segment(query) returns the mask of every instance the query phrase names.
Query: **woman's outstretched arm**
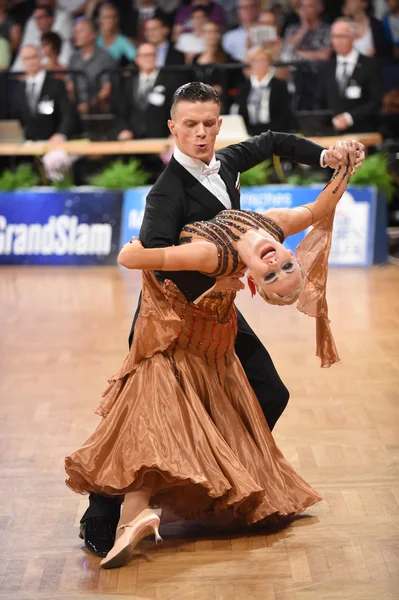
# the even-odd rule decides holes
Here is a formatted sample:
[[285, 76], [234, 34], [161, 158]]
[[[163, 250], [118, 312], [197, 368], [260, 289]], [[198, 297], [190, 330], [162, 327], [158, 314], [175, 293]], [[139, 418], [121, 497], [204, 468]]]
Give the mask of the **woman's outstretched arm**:
[[338, 202], [344, 193], [353, 170], [356, 158], [356, 152], [355, 147], [345, 142], [340, 149], [347, 153], [348, 158], [347, 162], [336, 169], [330, 181], [322, 191], [314, 202], [292, 209], [272, 209], [263, 213], [267, 216], [273, 219], [282, 229], [286, 237], [304, 230], [326, 217], [334, 210]]
[[139, 240], [134, 240], [124, 245], [119, 254], [118, 259], [119, 264], [129, 269], [143, 270], [176, 271], [199, 271], [203, 273], [212, 273], [217, 269], [218, 261], [217, 249], [214, 244], [204, 241], [163, 248], [157, 248], [147, 249], [142, 246]]

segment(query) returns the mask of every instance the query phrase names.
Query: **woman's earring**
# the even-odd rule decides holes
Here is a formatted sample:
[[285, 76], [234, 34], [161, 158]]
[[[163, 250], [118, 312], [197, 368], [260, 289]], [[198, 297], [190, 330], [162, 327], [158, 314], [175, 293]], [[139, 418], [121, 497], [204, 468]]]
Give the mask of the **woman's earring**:
[[256, 287], [254, 282], [252, 278], [250, 277], [247, 278], [249, 288], [251, 292], [251, 295], [253, 298], [256, 294]]

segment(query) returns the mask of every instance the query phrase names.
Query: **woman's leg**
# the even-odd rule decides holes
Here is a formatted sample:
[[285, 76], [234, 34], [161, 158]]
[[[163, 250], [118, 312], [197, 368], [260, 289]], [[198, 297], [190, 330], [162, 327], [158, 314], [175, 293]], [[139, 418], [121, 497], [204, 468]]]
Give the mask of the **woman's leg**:
[[123, 529], [120, 529], [121, 526], [131, 522], [144, 510], [149, 507], [151, 498], [155, 488], [155, 482], [156, 474], [153, 473], [147, 476], [145, 481], [146, 485], [135, 491], [126, 494], [124, 500], [122, 507], [121, 514], [116, 533], [116, 541], [123, 533]]

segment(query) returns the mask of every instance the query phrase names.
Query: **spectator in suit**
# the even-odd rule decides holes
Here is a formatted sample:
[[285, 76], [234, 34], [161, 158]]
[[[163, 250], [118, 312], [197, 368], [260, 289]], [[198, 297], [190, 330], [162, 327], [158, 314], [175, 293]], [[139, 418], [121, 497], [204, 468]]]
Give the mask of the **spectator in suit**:
[[120, 33], [119, 28], [119, 16], [118, 9], [112, 3], [106, 3], [101, 6], [99, 14], [99, 23], [100, 31], [97, 37], [97, 45], [102, 49], [108, 52], [111, 56], [120, 66], [124, 66], [129, 63], [133, 62], [136, 55], [136, 49], [132, 42], [125, 36]]
[[[55, 29], [55, 13], [53, 8], [48, 5], [40, 5], [35, 10], [33, 16], [39, 36], [37, 43], [32, 45], [40, 46], [41, 42], [41, 38], [43, 34], [53, 31], [57, 33]], [[59, 59], [60, 64], [67, 66], [69, 63], [72, 52], [72, 47], [70, 41], [62, 38], [62, 43]], [[20, 52], [19, 52], [12, 67], [12, 71], [17, 72], [23, 70], [23, 66]]]
[[249, 51], [248, 60], [250, 67], [249, 78], [241, 85], [237, 100], [238, 112], [244, 119], [247, 129], [251, 136], [259, 134], [270, 129], [275, 131], [288, 132], [294, 128], [294, 119], [291, 104], [291, 99], [286, 82], [275, 77], [275, 72], [272, 67], [273, 57], [271, 52], [262, 47], [255, 47]]
[[237, 8], [239, 21], [239, 26], [231, 31], [224, 34], [223, 39], [223, 47], [227, 53], [237, 60], [240, 61], [244, 61], [247, 54], [248, 46], [248, 38], [249, 30], [257, 24], [261, 9], [259, 0], [238, 0], [238, 4]]
[[87, 77], [78, 76], [69, 82], [68, 86], [70, 95], [74, 98], [80, 114], [87, 114], [92, 106], [101, 112], [106, 112], [109, 108], [109, 101], [111, 93], [111, 86], [110, 75], [106, 73], [102, 74], [106, 69], [113, 70], [117, 67], [116, 63], [108, 53], [97, 46], [96, 41], [96, 30], [94, 24], [90, 21], [86, 19], [81, 19], [75, 23], [75, 45], [77, 48], [71, 59], [69, 66], [71, 70], [83, 71]]
[[33, 140], [49, 140], [55, 142], [62, 142], [72, 134], [75, 122], [73, 108], [68, 99], [64, 82], [52, 78], [43, 68], [41, 62], [41, 53], [39, 48], [34, 46], [24, 46], [21, 51], [23, 64], [26, 74], [25, 82], [18, 82], [13, 96], [11, 113], [13, 118], [19, 120], [24, 130], [26, 139]]
[[19, 48], [21, 41], [21, 26], [12, 19], [9, 15], [8, 4], [8, 0], [0, 0], [0, 37], [8, 41], [11, 52], [15, 53]]
[[136, 62], [138, 69], [138, 73], [126, 79], [122, 97], [121, 107], [118, 117], [118, 140], [128, 140], [134, 138], [165, 138], [169, 136], [169, 132], [167, 124], [173, 93], [177, 89], [171, 74], [158, 69], [156, 65], [157, 56], [155, 46], [148, 43], [142, 43], [137, 50]]
[[156, 47], [156, 55], [157, 53], [156, 66], [159, 68], [172, 65], [184, 65], [185, 61], [185, 57], [183, 53], [177, 50], [170, 41], [170, 27], [168, 23], [159, 17], [154, 17], [145, 23], [144, 31], [145, 41], [152, 44]]
[[323, 3], [319, 0], [301, 0], [298, 13], [300, 20], [300, 24], [293, 24], [288, 27], [285, 32], [281, 56], [282, 60], [288, 60], [324, 61], [329, 59], [331, 53], [330, 30], [330, 26], [326, 23], [322, 22], [321, 17], [323, 10]]
[[387, 39], [382, 22], [372, 16], [373, 8], [371, 0], [345, 0], [343, 11], [344, 16], [351, 17], [356, 23], [358, 31], [358, 36], [355, 41], [355, 48], [362, 54], [368, 56], [375, 56], [379, 58], [384, 58], [391, 57], [393, 52], [392, 44]]
[[222, 6], [212, 0], [191, 0], [191, 3], [181, 7], [176, 16], [173, 31], [173, 39], [177, 40], [182, 33], [185, 32], [193, 31], [194, 27], [192, 19], [194, 10], [198, 7], [205, 7], [209, 19], [219, 24], [222, 30], [226, 28], [226, 17]]
[[377, 116], [381, 106], [382, 94], [376, 59], [359, 54], [355, 47], [355, 42], [357, 34], [355, 23], [349, 19], [341, 18], [332, 25], [332, 42], [335, 53], [321, 73], [318, 107], [331, 111], [334, 116], [332, 122], [336, 131], [355, 132], [363, 132], [375, 129], [377, 122]]

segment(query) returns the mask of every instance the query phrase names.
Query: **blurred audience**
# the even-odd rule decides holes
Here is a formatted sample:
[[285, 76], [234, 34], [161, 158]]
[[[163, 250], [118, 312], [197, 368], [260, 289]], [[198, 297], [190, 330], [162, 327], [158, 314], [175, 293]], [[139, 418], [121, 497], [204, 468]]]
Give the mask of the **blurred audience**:
[[[62, 44], [62, 39], [57, 33], [51, 31], [42, 34], [41, 41], [42, 54], [43, 56], [42, 63], [47, 71], [66, 71], [66, 66], [60, 63], [59, 60]], [[60, 75], [53, 75], [54, 77], [63, 78], [63, 76], [59, 74]]]
[[22, 33], [21, 26], [12, 19], [9, 15], [8, 4], [9, 4], [8, 0], [0, 0], [0, 38], [2, 38], [8, 42], [10, 51], [14, 53], [18, 51], [21, 41]]
[[69, 13], [73, 17], [71, 18], [76, 18], [84, 15], [86, 7], [89, 3], [89, 0], [58, 0], [58, 7], [63, 10]]
[[248, 45], [248, 40], [249, 30], [256, 25], [260, 14], [260, 0], [238, 0], [238, 4], [237, 8], [238, 14], [239, 26], [235, 29], [224, 34], [223, 39], [223, 47], [227, 53], [237, 60], [244, 61], [247, 53]]
[[222, 36], [222, 31], [220, 25], [213, 21], [208, 21], [203, 26], [203, 37], [205, 48], [204, 52], [194, 56], [192, 63], [196, 80], [212, 85], [217, 91], [222, 99], [222, 110], [227, 112], [229, 103], [233, 97], [237, 94], [238, 88], [243, 79], [241, 69], [223, 70], [219, 68], [219, 64], [234, 63], [238, 62], [223, 49], [221, 44]]
[[[40, 46], [43, 33], [48, 33], [52, 31], [57, 33], [55, 29], [55, 14], [53, 6], [43, 4], [35, 9], [33, 16], [36, 25], [35, 36], [38, 32], [39, 37], [37, 42], [32, 45]], [[72, 52], [72, 46], [70, 41], [62, 38], [62, 44], [59, 57], [59, 63], [66, 66], [69, 64], [70, 59]], [[23, 70], [21, 55], [19, 52], [13, 64], [12, 69], [15, 72]]]
[[8, 40], [2, 37], [0, 37], [0, 71], [3, 71], [8, 70], [11, 60], [11, 52], [10, 45]]
[[95, 108], [98, 112], [107, 112], [109, 109], [109, 102], [111, 91], [110, 75], [102, 72], [106, 70], [112, 70], [117, 67], [116, 63], [108, 53], [97, 46], [96, 41], [96, 29], [92, 21], [85, 19], [81, 19], [76, 22], [74, 30], [74, 41], [77, 48], [70, 61], [69, 68], [71, 70], [83, 71], [86, 77], [79, 76], [73, 77], [68, 83], [68, 89], [71, 96], [75, 101], [80, 114], [87, 114], [91, 108]]
[[176, 16], [173, 29], [173, 39], [177, 40], [183, 31], [194, 31], [193, 17], [193, 13], [196, 8], [200, 6], [205, 8], [209, 19], [218, 23], [221, 28], [225, 30], [226, 24], [226, 19], [223, 7], [219, 4], [211, 0], [191, 0], [190, 4], [187, 4], [181, 7]]
[[399, 57], [399, 0], [386, 0], [386, 4], [388, 9], [388, 13], [384, 16], [383, 23], [384, 28], [387, 39], [390, 43], [394, 45], [394, 53], [396, 57]]
[[337, 132], [359, 132], [374, 131], [378, 125], [378, 114], [381, 107], [382, 95], [380, 77], [375, 59], [360, 54], [355, 47], [355, 42], [357, 35], [357, 25], [348, 18], [340, 18], [332, 25], [332, 42], [335, 56], [330, 59], [320, 75], [319, 108], [329, 110], [334, 116], [332, 120], [334, 128]]
[[286, 82], [275, 77], [275, 71], [272, 66], [273, 57], [271, 52], [262, 47], [255, 47], [249, 51], [247, 61], [250, 65], [249, 78], [241, 85], [237, 100], [238, 112], [243, 118], [250, 135], [256, 135], [268, 129], [279, 131], [289, 131], [294, 129], [294, 119], [291, 99]]
[[[155, 18], [159, 18], [171, 25], [171, 15], [164, 11], [162, 7], [162, 2], [158, 3], [153, 0], [136, 0], [136, 8], [132, 9], [131, 5], [121, 10], [121, 17], [122, 31], [129, 37], [133, 38], [136, 44], [141, 43], [145, 40], [145, 26], [148, 20]], [[123, 31], [123, 25], [126, 29]]]
[[21, 49], [21, 54], [23, 66], [26, 73], [25, 82], [18, 82], [12, 98], [12, 118], [20, 120], [26, 139], [31, 140], [49, 140], [55, 142], [63, 141], [71, 135], [74, 129], [74, 110], [68, 98], [64, 82], [52, 78], [43, 68], [41, 61], [41, 49], [29, 44]]
[[136, 55], [136, 49], [132, 42], [125, 36], [120, 33], [119, 26], [119, 16], [118, 9], [110, 3], [106, 3], [101, 6], [99, 17], [99, 25], [100, 31], [97, 40], [97, 45], [101, 48], [109, 53], [112, 57], [120, 66], [124, 66], [129, 63], [133, 62]]
[[358, 32], [358, 36], [355, 42], [355, 48], [362, 54], [368, 56], [376, 56], [379, 58], [383, 58], [392, 56], [393, 50], [392, 45], [387, 39], [382, 22], [372, 16], [373, 9], [371, 0], [345, 0], [343, 11], [343, 15], [350, 17], [356, 22]]
[[323, 11], [323, 3], [319, 0], [300, 0], [298, 13], [301, 23], [289, 25], [285, 31], [283, 45], [281, 52], [281, 59], [285, 61], [299, 60], [314, 61], [325, 61], [330, 57], [331, 51], [330, 26], [321, 20], [321, 15]]
[[192, 32], [184, 32], [180, 34], [176, 41], [176, 49], [185, 54], [187, 63], [191, 62], [194, 55], [205, 51], [205, 44], [203, 36], [203, 27], [208, 19], [208, 13], [206, 7], [198, 6], [192, 11], [191, 16]]
[[176, 49], [170, 41], [170, 28], [167, 22], [160, 18], [154, 17], [145, 23], [144, 33], [145, 41], [154, 45], [156, 49], [157, 58], [156, 59], [156, 65], [158, 68], [163, 67], [166, 65], [183, 65], [185, 62], [185, 58], [184, 54]]

